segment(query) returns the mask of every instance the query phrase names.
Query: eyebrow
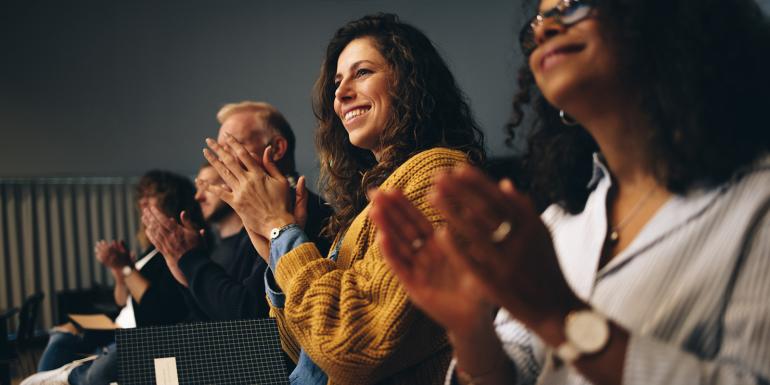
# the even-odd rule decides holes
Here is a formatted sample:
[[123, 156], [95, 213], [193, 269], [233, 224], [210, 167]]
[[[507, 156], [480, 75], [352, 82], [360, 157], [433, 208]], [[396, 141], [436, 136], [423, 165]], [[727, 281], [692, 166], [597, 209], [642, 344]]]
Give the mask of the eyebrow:
[[[377, 64], [369, 60], [364, 59], [356, 62], [351, 65], [350, 68], [354, 70], [358, 68], [361, 64], [368, 63], [372, 65], [376, 65]], [[334, 79], [337, 80], [342, 77], [341, 73], [337, 72]]]

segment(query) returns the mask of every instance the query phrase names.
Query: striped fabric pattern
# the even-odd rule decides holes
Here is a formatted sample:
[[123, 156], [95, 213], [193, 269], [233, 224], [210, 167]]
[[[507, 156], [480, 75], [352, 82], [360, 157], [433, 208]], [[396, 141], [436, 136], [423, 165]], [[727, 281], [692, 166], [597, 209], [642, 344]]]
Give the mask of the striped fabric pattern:
[[55, 292], [62, 290], [90, 288], [94, 284], [113, 285], [112, 275], [95, 260], [93, 250], [95, 242], [101, 239], [125, 239], [133, 250], [138, 250], [135, 234], [139, 221], [134, 202], [134, 188], [137, 178], [35, 178], [31, 179], [0, 179], [0, 309], [21, 305], [24, 298], [41, 290], [45, 295], [41, 313], [41, 327], [48, 328], [56, 322]]
[[[542, 216], [550, 228], [563, 273], [576, 294], [610, 319], [627, 329], [631, 334], [624, 370], [623, 384], [768, 384], [770, 379], [770, 158], [765, 158], [720, 187], [672, 197], [655, 215], [631, 244], [603, 268], [597, 271], [607, 227], [606, 198], [612, 182], [598, 157], [595, 161], [597, 182], [584, 211], [573, 216], [553, 205]], [[517, 338], [502, 339], [514, 363], [519, 369], [519, 383], [531, 383], [536, 380], [530, 376], [532, 365], [522, 366], [522, 362], [539, 361], [543, 366], [543, 358], [533, 354], [529, 357], [522, 357], [523, 348], [509, 346], [528, 342], [520, 336], [527, 331], [512, 321], [498, 324], [498, 334]], [[590, 384], [575, 370], [565, 365], [553, 370], [550, 365], [538, 374], [537, 384]]]

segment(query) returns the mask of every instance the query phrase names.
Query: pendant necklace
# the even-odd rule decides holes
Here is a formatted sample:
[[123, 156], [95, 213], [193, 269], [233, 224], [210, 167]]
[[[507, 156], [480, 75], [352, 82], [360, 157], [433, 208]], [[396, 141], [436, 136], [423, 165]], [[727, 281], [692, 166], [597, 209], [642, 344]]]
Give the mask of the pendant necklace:
[[641, 198], [639, 200], [627, 215], [615, 226], [610, 226], [610, 232], [608, 240], [608, 243], [613, 246], [618, 243], [619, 237], [619, 231], [623, 229], [634, 216], [643, 208], [645, 204], [653, 195], [656, 190], [657, 185], [653, 185], [653, 187]]

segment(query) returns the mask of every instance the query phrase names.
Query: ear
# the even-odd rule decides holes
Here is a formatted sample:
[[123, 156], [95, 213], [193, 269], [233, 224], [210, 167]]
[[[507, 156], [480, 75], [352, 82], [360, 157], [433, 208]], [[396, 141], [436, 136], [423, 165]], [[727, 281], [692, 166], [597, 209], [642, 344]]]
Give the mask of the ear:
[[273, 156], [273, 162], [277, 162], [276, 163], [284, 157], [288, 148], [288, 142], [284, 137], [280, 136], [275, 136], [271, 141], [272, 150]]

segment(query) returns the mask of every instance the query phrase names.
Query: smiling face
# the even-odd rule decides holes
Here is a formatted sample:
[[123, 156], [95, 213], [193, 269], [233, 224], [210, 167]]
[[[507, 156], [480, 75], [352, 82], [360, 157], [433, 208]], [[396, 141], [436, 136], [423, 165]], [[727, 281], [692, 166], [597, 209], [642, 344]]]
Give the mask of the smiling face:
[[343, 49], [338, 58], [335, 79], [336, 89], [334, 103], [334, 110], [348, 133], [350, 141], [354, 146], [372, 151], [379, 160], [380, 142], [379, 138], [388, 123], [392, 108], [392, 99], [389, 91], [391, 86], [391, 71], [388, 63], [378, 50], [371, 38], [364, 37], [353, 40]]
[[[569, 111], [571, 106], [587, 100], [596, 100], [599, 95], [606, 96], [607, 89], [616, 87], [617, 66], [613, 51], [601, 34], [598, 20], [592, 15], [570, 26], [564, 26], [552, 18], [546, 18], [534, 28], [536, 47], [529, 57], [529, 65], [536, 82], [544, 97], [555, 106]], [[543, 12], [553, 8], [563, 0], [542, 0], [538, 11]]]

